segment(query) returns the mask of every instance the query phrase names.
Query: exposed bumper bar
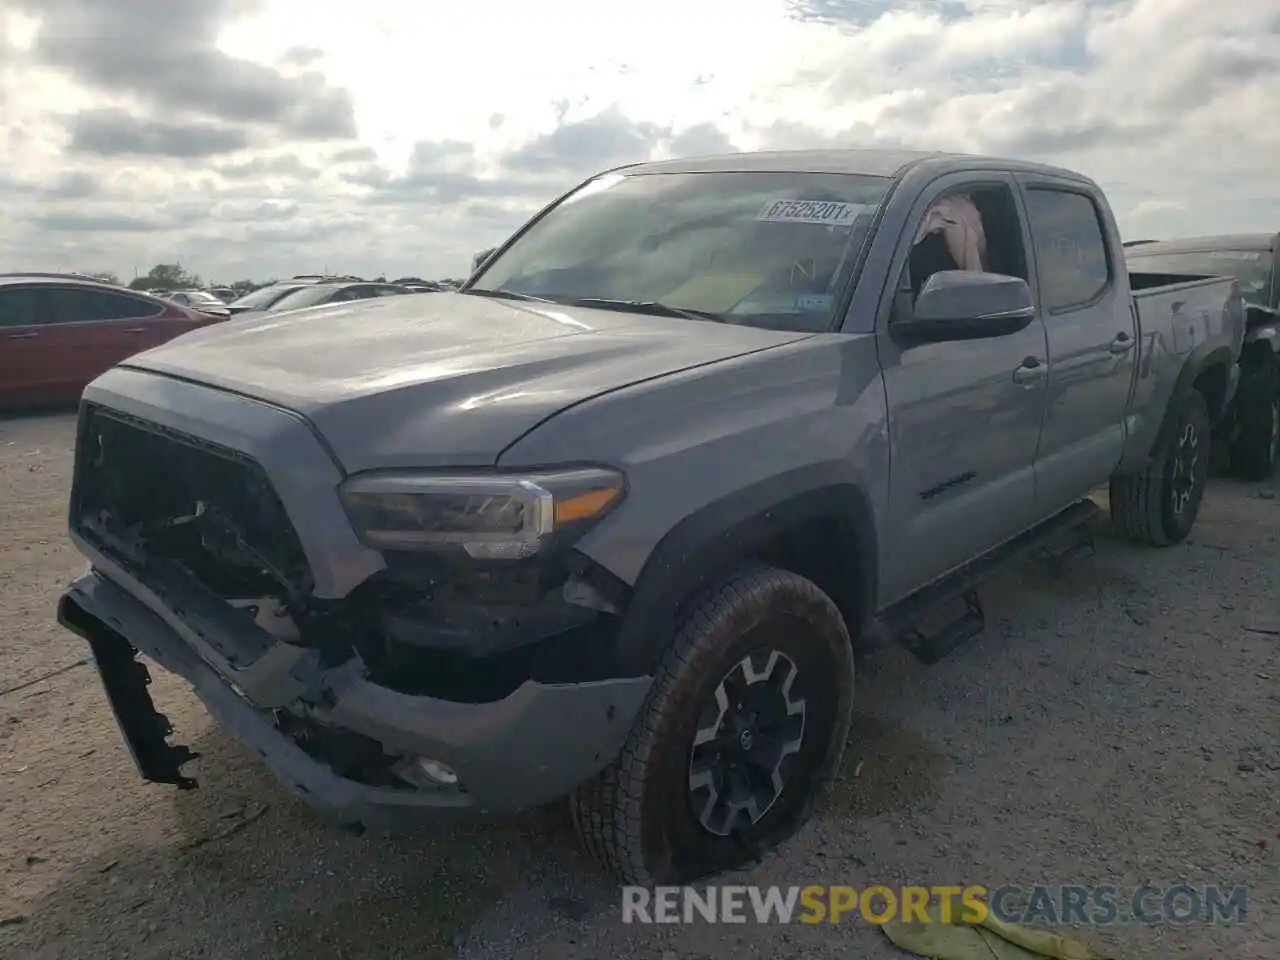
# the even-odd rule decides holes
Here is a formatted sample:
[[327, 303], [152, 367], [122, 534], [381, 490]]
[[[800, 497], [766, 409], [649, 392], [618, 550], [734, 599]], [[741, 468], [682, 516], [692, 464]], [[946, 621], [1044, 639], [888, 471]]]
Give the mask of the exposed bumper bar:
[[194, 756], [188, 749], [168, 744], [169, 723], [151, 703], [146, 667], [135, 658], [138, 651], [189, 682], [215, 719], [259, 753], [273, 773], [305, 802], [339, 822], [370, 827], [389, 826], [407, 816], [451, 809], [493, 812], [524, 810], [564, 795], [604, 767], [618, 753], [652, 680], [646, 677], [561, 685], [527, 682], [505, 699], [491, 703], [471, 704], [405, 695], [371, 683], [346, 666], [294, 678], [328, 706], [306, 711], [328, 725], [376, 739], [389, 749], [445, 763], [457, 773], [462, 790], [373, 787], [339, 776], [328, 765], [308, 754], [273, 724], [264, 711], [249, 701], [157, 612], [107, 577], [92, 570], [69, 585], [58, 605], [59, 622], [89, 641], [117, 720], [142, 775], [149, 780], [194, 787], [180, 767]]

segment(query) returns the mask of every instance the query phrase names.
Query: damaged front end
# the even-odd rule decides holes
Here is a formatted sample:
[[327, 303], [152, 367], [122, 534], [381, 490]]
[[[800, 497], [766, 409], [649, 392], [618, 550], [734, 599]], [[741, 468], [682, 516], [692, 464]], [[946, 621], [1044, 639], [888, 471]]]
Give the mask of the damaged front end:
[[89, 642], [124, 737], [145, 780], [191, 788], [196, 782], [181, 771], [198, 753], [169, 743], [172, 727], [151, 701], [145, 656], [188, 680], [215, 717], [258, 751], [280, 778], [311, 803], [361, 826], [395, 808], [523, 809], [563, 794], [613, 759], [650, 680], [629, 675], [613, 661], [613, 638], [628, 597], [622, 584], [572, 550], [516, 561], [458, 560], [447, 555], [385, 550], [383, 566], [340, 598], [318, 597], [307, 550], [265, 469], [252, 457], [149, 420], [86, 402], [81, 413], [70, 515], [72, 535], [94, 566], [59, 601], [58, 620]]

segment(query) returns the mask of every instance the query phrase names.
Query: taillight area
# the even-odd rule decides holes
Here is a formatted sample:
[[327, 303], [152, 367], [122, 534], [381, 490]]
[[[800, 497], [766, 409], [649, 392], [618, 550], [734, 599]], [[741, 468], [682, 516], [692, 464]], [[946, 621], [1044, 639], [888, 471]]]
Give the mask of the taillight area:
[[176, 321], [195, 321], [199, 318], [191, 312], [176, 304], [168, 303], [158, 319]]
[[202, 326], [226, 320], [226, 316], [215, 314], [206, 313], [172, 303], [167, 309], [165, 315], [166, 319], [180, 320], [189, 323], [194, 326]]

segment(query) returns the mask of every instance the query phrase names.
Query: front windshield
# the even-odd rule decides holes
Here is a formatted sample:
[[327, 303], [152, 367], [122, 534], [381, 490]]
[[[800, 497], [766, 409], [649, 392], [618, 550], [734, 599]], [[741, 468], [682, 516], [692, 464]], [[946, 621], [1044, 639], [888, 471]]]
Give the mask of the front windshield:
[[203, 292], [189, 292], [184, 295], [193, 302], [205, 303], [209, 303], [221, 305], [222, 302], [214, 296]]
[[829, 330], [845, 267], [857, 257], [875, 213], [892, 183], [888, 178], [843, 174], [783, 172], [719, 172], [627, 175], [609, 174], [591, 181], [553, 209], [479, 273], [468, 292], [522, 295], [564, 303], [601, 300], [649, 304], [698, 313], [727, 322], [800, 331]]
[[271, 305], [270, 310], [291, 310], [316, 305], [327, 301], [335, 292], [333, 287], [321, 285], [314, 285], [297, 289], [287, 294]]
[[300, 288], [292, 287], [268, 286], [252, 292], [234, 301], [231, 305], [249, 309], [265, 309], [270, 306], [289, 293]]
[[1235, 277], [1239, 281], [1243, 298], [1250, 303], [1261, 306], [1268, 306], [1271, 284], [1272, 258], [1269, 251], [1216, 250], [1145, 256], [1136, 252], [1127, 258], [1133, 272]]

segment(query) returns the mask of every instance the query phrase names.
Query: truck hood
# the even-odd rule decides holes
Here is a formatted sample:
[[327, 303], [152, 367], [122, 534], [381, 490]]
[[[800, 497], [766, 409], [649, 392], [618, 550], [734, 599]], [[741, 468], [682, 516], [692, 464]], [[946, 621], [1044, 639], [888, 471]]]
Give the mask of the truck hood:
[[212, 386], [293, 410], [310, 421], [348, 472], [377, 468], [492, 464], [506, 447], [554, 413], [593, 397], [634, 383], [807, 338], [809, 334], [548, 304], [517, 302], [453, 293], [391, 297], [277, 315], [269, 313], [240, 317], [188, 334], [128, 359], [122, 365]]

